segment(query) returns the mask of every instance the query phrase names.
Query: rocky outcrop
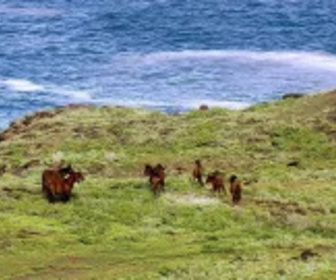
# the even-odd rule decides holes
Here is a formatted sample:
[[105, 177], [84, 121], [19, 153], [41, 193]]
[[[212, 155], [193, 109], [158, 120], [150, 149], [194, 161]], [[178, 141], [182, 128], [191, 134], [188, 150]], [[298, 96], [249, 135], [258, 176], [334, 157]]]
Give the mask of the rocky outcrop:
[[202, 104], [201, 106], [200, 104], [199, 110], [203, 110], [201, 111], [205, 110], [208, 110], [209, 109], [208, 105], [204, 104]]
[[64, 112], [68, 110], [73, 110], [91, 107], [88, 105], [75, 104], [71, 104], [67, 106], [58, 107], [54, 109], [50, 110], [42, 111], [34, 113], [16, 121], [12, 122], [7, 129], [0, 133], [0, 142], [6, 141], [12, 138], [13, 136], [21, 134], [27, 131], [33, 123], [34, 123], [38, 120], [50, 118], [52, 118], [59, 114]]
[[288, 98], [296, 99], [300, 98], [304, 96], [304, 94], [300, 93], [288, 93], [284, 95], [283, 94], [282, 99], [290, 99]]

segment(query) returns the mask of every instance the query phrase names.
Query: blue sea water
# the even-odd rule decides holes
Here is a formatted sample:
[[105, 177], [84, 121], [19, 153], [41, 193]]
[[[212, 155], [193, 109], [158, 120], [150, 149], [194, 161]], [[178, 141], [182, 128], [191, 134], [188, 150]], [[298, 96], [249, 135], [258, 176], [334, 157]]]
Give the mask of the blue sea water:
[[44, 108], [72, 103], [112, 104], [149, 107], [171, 112], [190, 109], [204, 103], [211, 105], [239, 108], [258, 102], [275, 99], [288, 92], [307, 92], [328, 90], [336, 87], [336, 0], [149, 0], [51, 0], [47, 1], [33, 0], [0, 0], [0, 127], [5, 127], [12, 120], [29, 112]]

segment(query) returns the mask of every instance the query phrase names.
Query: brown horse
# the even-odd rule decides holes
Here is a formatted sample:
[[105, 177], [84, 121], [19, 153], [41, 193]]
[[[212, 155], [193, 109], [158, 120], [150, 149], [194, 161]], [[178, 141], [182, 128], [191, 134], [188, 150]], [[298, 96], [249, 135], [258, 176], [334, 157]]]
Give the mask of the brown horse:
[[79, 172], [75, 172], [70, 165], [68, 167], [62, 168], [47, 169], [43, 171], [42, 176], [42, 191], [47, 198], [49, 202], [53, 202], [60, 198], [60, 200], [65, 202], [69, 200], [71, 196], [72, 188], [76, 182], [80, 182], [84, 180], [83, 174]]
[[203, 168], [201, 164], [200, 160], [196, 160], [195, 163], [194, 168], [192, 174], [193, 180], [196, 181], [202, 186], [204, 185], [203, 179], [202, 178]]
[[232, 201], [235, 205], [239, 203], [242, 197], [242, 187], [241, 182], [237, 180], [237, 176], [236, 175], [232, 175], [229, 180], [230, 184], [230, 192], [232, 196]]
[[149, 182], [151, 186], [153, 194], [156, 195], [157, 195], [162, 191], [164, 191], [165, 183], [165, 168], [160, 164], [158, 164], [154, 167], [146, 163], [144, 171], [144, 175], [149, 177]]
[[226, 194], [226, 190], [224, 184], [223, 176], [217, 171], [214, 172], [209, 174], [206, 179], [206, 183], [211, 183], [212, 185], [212, 190], [214, 193], [218, 193], [218, 194], [222, 192], [223, 190], [224, 194]]

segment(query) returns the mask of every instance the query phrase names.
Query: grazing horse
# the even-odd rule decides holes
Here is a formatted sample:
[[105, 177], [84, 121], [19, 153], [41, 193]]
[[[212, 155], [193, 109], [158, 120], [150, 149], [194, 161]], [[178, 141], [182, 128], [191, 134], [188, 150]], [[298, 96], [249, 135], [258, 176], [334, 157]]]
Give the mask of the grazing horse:
[[43, 171], [42, 176], [42, 191], [46, 196], [49, 202], [54, 202], [58, 198], [65, 202], [69, 200], [71, 196], [72, 188], [76, 182], [80, 182], [84, 180], [83, 174], [79, 172], [75, 172], [70, 165], [63, 168], [51, 169], [47, 169]]
[[154, 167], [146, 163], [144, 171], [144, 175], [149, 177], [149, 182], [151, 186], [153, 194], [158, 196], [159, 192], [164, 191], [165, 181], [165, 168], [160, 164], [158, 164]]
[[233, 204], [237, 204], [240, 202], [242, 195], [242, 189], [241, 182], [237, 180], [237, 176], [236, 175], [232, 175], [229, 180], [230, 184], [230, 192], [232, 196], [232, 200]]
[[226, 190], [224, 185], [224, 181], [222, 175], [217, 171], [214, 172], [209, 174], [206, 179], [206, 183], [211, 183], [212, 185], [212, 190], [214, 193], [218, 193], [219, 194], [222, 190], [226, 195]]
[[192, 174], [194, 182], [195, 181], [196, 181], [202, 186], [204, 185], [202, 177], [203, 169], [203, 168], [201, 164], [200, 160], [196, 160], [195, 163], [194, 168]]

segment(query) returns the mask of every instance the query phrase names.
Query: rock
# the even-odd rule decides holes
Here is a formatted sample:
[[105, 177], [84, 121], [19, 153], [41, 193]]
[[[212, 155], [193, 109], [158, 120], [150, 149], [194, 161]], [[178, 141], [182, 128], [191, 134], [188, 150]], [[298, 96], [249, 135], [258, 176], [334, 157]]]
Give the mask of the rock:
[[202, 104], [201, 106], [200, 104], [199, 110], [203, 110], [201, 111], [208, 110], [209, 109], [208, 105], [204, 104]]
[[7, 166], [3, 164], [1, 164], [0, 167], [0, 177], [6, 172], [7, 168]]
[[281, 145], [276, 141], [272, 141], [271, 144], [273, 147], [278, 147]]
[[303, 251], [302, 252], [300, 256], [301, 260], [306, 261], [310, 258], [317, 256], [318, 256], [318, 254], [309, 249], [307, 249]]
[[292, 161], [286, 164], [288, 165], [286, 166], [291, 167], [296, 167], [300, 164], [299, 163], [298, 161]]
[[180, 175], [184, 173], [182, 172], [186, 172], [186, 168], [182, 167], [183, 166], [180, 166], [176, 167], [177, 174]]
[[296, 99], [300, 98], [304, 96], [304, 94], [300, 93], [288, 93], [284, 95], [283, 95], [282, 99], [287, 99], [292, 98]]

